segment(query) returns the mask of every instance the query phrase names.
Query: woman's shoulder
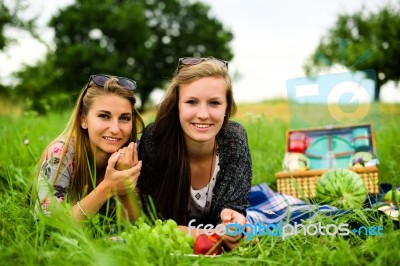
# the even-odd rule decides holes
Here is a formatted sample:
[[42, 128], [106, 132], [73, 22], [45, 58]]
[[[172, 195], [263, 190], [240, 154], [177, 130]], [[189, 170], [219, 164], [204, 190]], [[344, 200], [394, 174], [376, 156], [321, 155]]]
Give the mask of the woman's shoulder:
[[240, 122], [230, 120], [229, 122], [228, 120], [228, 128], [240, 130], [245, 131], [245, 130], [244, 126], [239, 123]]
[[[229, 121], [228, 124], [223, 127], [217, 137], [219, 147], [220, 155], [223, 156], [227, 156], [231, 158], [227, 160], [234, 160], [235, 157], [241, 156], [242, 152], [248, 149], [248, 140], [246, 131], [244, 127], [240, 123], [233, 121]], [[220, 159], [224, 161], [224, 159]]]
[[153, 122], [151, 122], [147, 125], [145, 126], [144, 131], [145, 132], [152, 132], [154, 128], [155, 124], [154, 120]]
[[[47, 149], [47, 155], [51, 155], [50, 154], [53, 156], [60, 157], [63, 151], [67, 141], [66, 142], [66, 138], [59, 138], [50, 143]], [[68, 148], [67, 146], [66, 154], [73, 154], [74, 148], [73, 150], [74, 145], [74, 141], [72, 138], [69, 142], [68, 140]]]
[[65, 145], [65, 138], [59, 138], [61, 139], [57, 139], [50, 143], [47, 150], [52, 153], [56, 155], [59, 155], [63, 149]]
[[152, 156], [154, 143], [153, 144], [153, 140], [154, 122], [152, 122], [146, 126], [143, 131], [138, 142], [138, 147], [139, 157], [143, 158], [144, 157], [148, 159], [149, 159], [148, 156]]
[[144, 142], [147, 142], [151, 140], [152, 138], [154, 127], [154, 122], [151, 122], [144, 128], [139, 141], [139, 145]]
[[247, 134], [245, 128], [239, 123], [235, 121], [229, 121], [225, 127], [223, 127], [220, 133], [222, 133], [220, 135], [222, 139], [247, 139]]

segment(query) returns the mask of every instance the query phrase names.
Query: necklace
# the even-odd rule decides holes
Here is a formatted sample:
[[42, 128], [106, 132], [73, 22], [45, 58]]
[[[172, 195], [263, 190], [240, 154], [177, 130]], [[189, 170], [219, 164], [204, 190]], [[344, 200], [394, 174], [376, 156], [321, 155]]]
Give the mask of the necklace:
[[216, 147], [216, 139], [215, 141], [212, 154], [212, 158], [211, 162], [210, 173], [208, 182], [207, 187], [207, 191], [205, 195], [205, 203], [203, 211], [203, 214], [207, 213], [206, 212], [207, 207], [209, 202], [208, 202], [210, 186], [211, 181], [213, 173], [214, 157], [215, 157]]

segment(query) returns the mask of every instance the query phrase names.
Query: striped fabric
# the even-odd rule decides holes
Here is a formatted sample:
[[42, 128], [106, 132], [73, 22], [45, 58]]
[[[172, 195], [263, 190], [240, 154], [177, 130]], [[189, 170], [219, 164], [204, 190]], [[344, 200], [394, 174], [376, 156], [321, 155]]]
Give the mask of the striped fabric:
[[[318, 214], [322, 214], [332, 216], [342, 216], [340, 215], [351, 213], [353, 210], [340, 210], [335, 207], [328, 205], [321, 205], [309, 203], [297, 198], [274, 191], [264, 183], [252, 187], [249, 196], [250, 206], [247, 210], [247, 217], [248, 223], [255, 224], [259, 222], [266, 224], [276, 224], [280, 222], [293, 224], [302, 222], [302, 220], [311, 218]], [[386, 185], [381, 185], [380, 189], [380, 193], [376, 198], [369, 197], [366, 202], [366, 210], [381, 203], [382, 198], [389, 189]]]

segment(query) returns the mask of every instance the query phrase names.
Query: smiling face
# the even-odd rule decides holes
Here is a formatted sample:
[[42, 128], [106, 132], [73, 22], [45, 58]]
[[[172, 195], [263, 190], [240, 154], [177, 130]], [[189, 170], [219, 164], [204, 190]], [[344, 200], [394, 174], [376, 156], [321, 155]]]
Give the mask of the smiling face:
[[185, 135], [186, 141], [190, 146], [190, 142], [205, 142], [214, 141], [215, 137], [222, 127], [227, 106], [226, 91], [226, 85], [224, 79], [219, 77], [204, 77], [187, 84], [181, 85], [179, 91], [179, 117], [180, 123]]
[[106, 94], [96, 97], [96, 98], [88, 111], [87, 115], [82, 117], [81, 122], [81, 127], [85, 129], [87, 128], [92, 151], [96, 154], [96, 157], [99, 161], [115, 152], [129, 141], [130, 136], [132, 129], [132, 107], [130, 102], [123, 97], [111, 94]]

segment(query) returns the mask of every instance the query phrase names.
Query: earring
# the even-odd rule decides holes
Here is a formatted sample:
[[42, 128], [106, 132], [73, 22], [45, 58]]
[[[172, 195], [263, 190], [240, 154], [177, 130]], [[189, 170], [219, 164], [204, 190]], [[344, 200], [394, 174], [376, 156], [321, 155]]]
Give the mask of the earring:
[[83, 125], [82, 127], [83, 129], [87, 129], [87, 125]]

